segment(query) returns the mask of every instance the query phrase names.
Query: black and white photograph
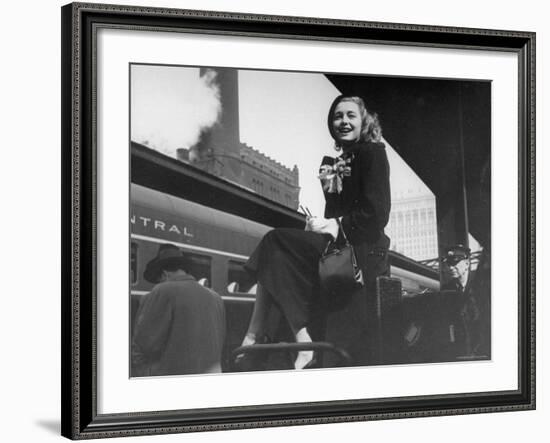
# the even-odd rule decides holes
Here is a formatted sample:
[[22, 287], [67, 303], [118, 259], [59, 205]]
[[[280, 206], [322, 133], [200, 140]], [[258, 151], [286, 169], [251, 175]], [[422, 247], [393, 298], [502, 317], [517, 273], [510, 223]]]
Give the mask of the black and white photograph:
[[118, 437], [387, 420], [530, 410], [535, 408], [535, 33], [524, 31], [422, 25], [279, 15], [264, 15], [158, 7], [73, 3], [61, 9], [61, 111], [62, 177], [61, 434], [72, 439]]
[[129, 67], [130, 162], [129, 319], [128, 365], [130, 378], [266, 371], [315, 371], [354, 367], [472, 362], [492, 359], [491, 222], [492, 82], [482, 78], [461, 79], [247, 69], [228, 67], [131, 63]]

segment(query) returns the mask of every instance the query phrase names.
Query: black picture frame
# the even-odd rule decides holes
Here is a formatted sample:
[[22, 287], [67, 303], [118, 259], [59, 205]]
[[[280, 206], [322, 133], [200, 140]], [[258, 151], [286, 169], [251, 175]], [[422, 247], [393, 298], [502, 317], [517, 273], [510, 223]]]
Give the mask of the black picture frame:
[[[62, 435], [72, 439], [94, 438], [308, 424], [522, 410], [535, 409], [535, 33], [527, 32], [349, 21], [314, 18], [273, 16], [96, 4], [73, 3], [62, 7], [62, 98], [62, 422]], [[95, 128], [96, 116], [94, 57], [97, 27], [132, 29], [163, 30], [266, 37], [430, 47], [512, 52], [518, 55], [519, 139], [518, 147], [519, 169], [519, 234], [518, 341], [519, 345], [518, 390], [508, 391], [308, 403], [107, 414], [97, 414], [96, 329], [97, 320], [96, 291], [97, 242], [96, 219], [98, 212], [96, 191], [98, 176]]]

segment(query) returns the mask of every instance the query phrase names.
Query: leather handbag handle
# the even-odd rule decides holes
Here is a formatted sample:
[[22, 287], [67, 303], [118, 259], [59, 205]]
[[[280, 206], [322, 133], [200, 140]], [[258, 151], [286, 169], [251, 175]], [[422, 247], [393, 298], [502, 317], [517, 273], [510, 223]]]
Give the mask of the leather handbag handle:
[[347, 237], [343, 228], [343, 226], [340, 219], [338, 218], [336, 218], [338, 224], [343, 236], [347, 246], [349, 243], [349, 241]]
[[[346, 235], [340, 220], [339, 218], [336, 218], [340, 231], [341, 230], [343, 237], [345, 241], [345, 246], [351, 246], [351, 245]], [[330, 240], [327, 244], [327, 245], [322, 255], [324, 255], [323, 256], [327, 254], [331, 246], [336, 243], [336, 240]]]

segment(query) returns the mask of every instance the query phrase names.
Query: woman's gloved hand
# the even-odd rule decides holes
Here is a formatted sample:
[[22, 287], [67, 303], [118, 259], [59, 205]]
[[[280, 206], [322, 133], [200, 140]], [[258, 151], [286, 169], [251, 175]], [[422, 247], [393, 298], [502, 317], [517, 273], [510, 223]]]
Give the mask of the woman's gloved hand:
[[318, 233], [327, 233], [331, 235], [335, 239], [337, 238], [338, 234], [339, 227], [336, 219], [328, 219], [321, 217], [312, 216], [306, 218], [306, 222], [305, 231], [312, 231]]

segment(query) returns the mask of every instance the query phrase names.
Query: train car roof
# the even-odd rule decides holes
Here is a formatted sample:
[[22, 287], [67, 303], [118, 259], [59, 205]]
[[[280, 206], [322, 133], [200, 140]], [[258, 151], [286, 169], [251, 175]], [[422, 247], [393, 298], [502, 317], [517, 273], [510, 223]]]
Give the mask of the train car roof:
[[131, 142], [131, 182], [168, 194], [212, 208], [216, 208], [226, 214], [233, 214], [238, 217], [242, 214], [246, 214], [249, 219], [259, 223], [274, 227], [280, 226], [300, 228], [304, 227], [305, 217], [299, 212], [242, 187], [158, 152], [136, 142]]
[[262, 237], [271, 227], [231, 214], [190, 201], [186, 200], [133, 183], [132, 182], [130, 198], [131, 204], [148, 208], [152, 210], [157, 211], [202, 223], [206, 225], [215, 226], [235, 232], [244, 232], [251, 236]]

